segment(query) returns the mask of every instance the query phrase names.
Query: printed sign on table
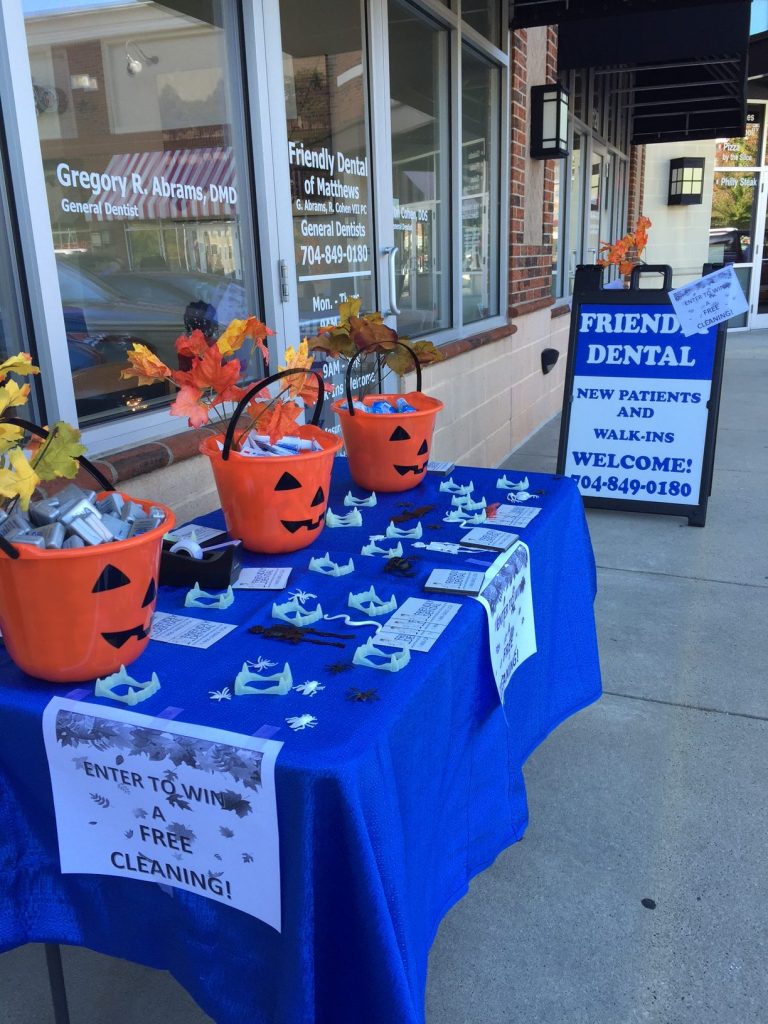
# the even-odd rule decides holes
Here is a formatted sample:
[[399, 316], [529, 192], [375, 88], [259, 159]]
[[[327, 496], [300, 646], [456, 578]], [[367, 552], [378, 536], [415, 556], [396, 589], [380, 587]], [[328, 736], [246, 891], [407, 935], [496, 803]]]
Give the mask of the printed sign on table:
[[561, 440], [562, 471], [575, 480], [583, 496], [611, 500], [632, 500], [692, 506], [699, 500], [718, 327], [710, 326], [689, 339], [681, 333], [679, 320], [668, 306], [638, 304], [617, 305], [585, 303], [578, 306], [570, 406], [567, 424], [567, 438]]
[[283, 743], [101, 707], [54, 696], [43, 714], [43, 730], [53, 792], [62, 872], [109, 875], [182, 889], [239, 909], [281, 930], [279, 844], [274, 777], [275, 760]]
[[489, 626], [490, 657], [496, 684], [502, 704], [504, 700], [504, 693], [516, 669], [537, 650], [530, 573], [530, 554], [527, 545], [520, 541], [508, 552], [501, 554], [487, 572], [485, 586], [476, 599], [485, 607]]

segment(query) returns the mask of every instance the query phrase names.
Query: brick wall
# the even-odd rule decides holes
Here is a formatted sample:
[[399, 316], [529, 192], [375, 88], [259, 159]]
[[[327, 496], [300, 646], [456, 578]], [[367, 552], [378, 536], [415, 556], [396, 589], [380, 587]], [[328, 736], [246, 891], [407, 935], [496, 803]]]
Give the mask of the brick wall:
[[[510, 161], [509, 316], [513, 318], [552, 305], [551, 289], [554, 195], [554, 170], [552, 162], [532, 160], [529, 155], [530, 86], [556, 81], [557, 49], [557, 26], [511, 32], [510, 43], [511, 74]], [[532, 195], [537, 200], [532, 208]]]
[[630, 155], [627, 218], [627, 231], [634, 230], [638, 216], [644, 212], [642, 208], [645, 180], [645, 160], [646, 152], [644, 146], [630, 146]]

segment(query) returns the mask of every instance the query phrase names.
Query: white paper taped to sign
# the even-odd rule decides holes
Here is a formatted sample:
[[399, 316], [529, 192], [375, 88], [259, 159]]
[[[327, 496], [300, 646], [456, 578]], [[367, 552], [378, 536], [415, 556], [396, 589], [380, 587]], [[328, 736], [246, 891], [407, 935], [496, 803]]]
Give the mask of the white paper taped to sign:
[[62, 873], [102, 874], [150, 882], [191, 892], [239, 909], [281, 930], [279, 845], [274, 776], [275, 760], [283, 743], [99, 706], [54, 696], [43, 714], [43, 731], [53, 793]]
[[530, 573], [530, 554], [528, 546], [519, 540], [511, 550], [500, 555], [491, 567], [487, 570], [485, 587], [475, 599], [485, 607], [489, 626], [490, 657], [496, 685], [503, 705], [505, 691], [514, 673], [521, 663], [537, 651]]
[[733, 267], [731, 264], [669, 292], [670, 300], [679, 320], [682, 333], [687, 337], [705, 332], [709, 327], [726, 321], [748, 310], [748, 304]]

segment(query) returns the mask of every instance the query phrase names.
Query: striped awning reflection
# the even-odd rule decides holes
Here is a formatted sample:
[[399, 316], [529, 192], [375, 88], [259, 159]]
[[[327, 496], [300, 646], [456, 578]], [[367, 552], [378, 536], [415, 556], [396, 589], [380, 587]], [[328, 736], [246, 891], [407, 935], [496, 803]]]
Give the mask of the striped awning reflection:
[[158, 219], [201, 219], [231, 217], [236, 214], [237, 192], [235, 161], [231, 147], [215, 147], [142, 152], [113, 155], [105, 168], [106, 175], [126, 178], [126, 196], [119, 190], [109, 190], [91, 194], [90, 202], [101, 206], [100, 220], [144, 221]]

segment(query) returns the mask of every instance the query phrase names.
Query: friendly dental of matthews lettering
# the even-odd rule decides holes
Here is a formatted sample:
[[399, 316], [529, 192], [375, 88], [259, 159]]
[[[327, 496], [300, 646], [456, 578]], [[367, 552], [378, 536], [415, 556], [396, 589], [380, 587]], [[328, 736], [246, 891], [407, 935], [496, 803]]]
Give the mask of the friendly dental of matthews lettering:
[[617, 344], [611, 345], [589, 344], [586, 363], [588, 364], [666, 366], [692, 367], [696, 365], [695, 359], [691, 358], [691, 346], [681, 346], [679, 350], [672, 346], [650, 345], [625, 345]]
[[[588, 332], [612, 334], [674, 334], [680, 331], [679, 317], [671, 313], [633, 313], [581, 312], [580, 332]], [[698, 333], [706, 333], [706, 329], [701, 329]]]

